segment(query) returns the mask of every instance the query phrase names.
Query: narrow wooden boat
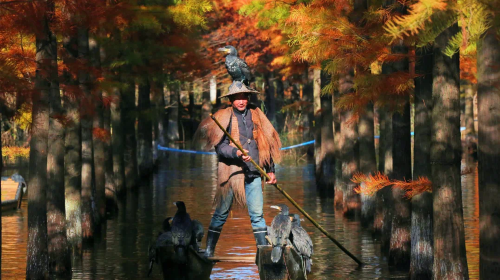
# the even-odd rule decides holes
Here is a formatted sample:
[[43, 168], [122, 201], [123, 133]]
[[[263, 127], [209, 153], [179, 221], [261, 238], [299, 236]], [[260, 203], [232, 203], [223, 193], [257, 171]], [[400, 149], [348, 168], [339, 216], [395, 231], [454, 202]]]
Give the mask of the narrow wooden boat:
[[11, 210], [20, 209], [23, 198], [23, 195], [27, 190], [26, 184], [24, 180], [21, 176], [16, 174], [13, 178], [2, 177], [1, 188], [2, 195], [1, 196], [1, 206], [2, 212]]
[[272, 245], [259, 245], [257, 250], [256, 261], [259, 271], [260, 280], [306, 280], [307, 278], [302, 258], [293, 247], [287, 246], [283, 253], [283, 256], [278, 263], [273, 263], [271, 260]]
[[162, 268], [164, 279], [177, 280], [201, 280], [210, 279], [210, 274], [215, 263], [203, 257], [201, 253], [196, 252], [193, 248], [189, 248], [187, 256], [187, 260], [185, 263], [181, 263], [177, 257], [173, 246], [162, 246], [157, 249], [158, 260]]

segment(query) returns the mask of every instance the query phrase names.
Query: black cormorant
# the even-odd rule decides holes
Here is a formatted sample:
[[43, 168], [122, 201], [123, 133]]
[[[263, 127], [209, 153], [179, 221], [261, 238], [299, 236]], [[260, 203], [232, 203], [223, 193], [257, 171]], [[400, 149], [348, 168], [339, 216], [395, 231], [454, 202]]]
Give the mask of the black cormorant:
[[149, 276], [152, 271], [153, 265], [158, 260], [157, 256], [157, 252], [158, 248], [163, 246], [172, 245], [172, 235], [170, 223], [170, 220], [172, 220], [172, 217], [167, 217], [163, 222], [163, 232], [160, 232], [158, 237], [154, 246], [150, 247], [149, 246], [148, 252], [149, 250], [149, 261], [150, 259], [148, 275]]
[[301, 227], [300, 222], [300, 216], [297, 214], [289, 214], [292, 218], [292, 224], [291, 233], [289, 238], [295, 249], [299, 252], [303, 259], [304, 263], [304, 267], [307, 273], [311, 273], [311, 268], [312, 262], [311, 257], [313, 253], [313, 244], [311, 239], [306, 230]]
[[204, 235], [204, 231], [203, 226], [198, 220], [192, 220], [193, 226], [193, 231], [191, 244], [192, 244], [194, 249], [198, 252], [198, 251], [201, 246], [201, 242]]
[[193, 230], [193, 224], [191, 219], [189, 215], [186, 211], [185, 203], [181, 201], [174, 202], [178, 209], [172, 221], [171, 232], [172, 230], [172, 240], [174, 247], [175, 251], [180, 262], [184, 262], [187, 261], [187, 251], [189, 244], [190, 246]]
[[253, 80], [253, 76], [249, 67], [244, 60], [238, 57], [237, 50], [232, 46], [226, 46], [223, 48], [219, 48], [218, 50], [227, 54], [225, 60], [225, 64], [227, 71], [234, 81], [239, 81], [243, 83], [248, 87]]
[[287, 244], [287, 240], [290, 234], [291, 230], [291, 220], [289, 216], [289, 210], [287, 205], [283, 204], [275, 205], [270, 207], [272, 208], [280, 210], [280, 213], [274, 218], [272, 222], [269, 236], [270, 238], [270, 242], [273, 247], [271, 254], [271, 259], [273, 263], [277, 263], [280, 259], [282, 254], [283, 248]]

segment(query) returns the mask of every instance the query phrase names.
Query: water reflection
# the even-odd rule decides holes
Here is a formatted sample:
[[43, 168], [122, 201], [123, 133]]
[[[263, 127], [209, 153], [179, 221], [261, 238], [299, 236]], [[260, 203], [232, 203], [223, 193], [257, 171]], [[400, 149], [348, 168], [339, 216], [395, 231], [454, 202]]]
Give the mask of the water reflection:
[[[215, 156], [170, 154], [160, 167], [159, 172], [151, 178], [151, 182], [145, 182], [138, 191], [129, 193], [126, 200], [120, 202], [119, 213], [104, 224], [102, 232], [93, 245], [84, 248], [82, 257], [73, 258], [73, 279], [162, 279], [161, 267], [155, 267], [150, 278], [146, 278], [148, 269], [147, 248], [154, 240], [160, 230], [163, 219], [174, 214], [176, 210], [173, 201], [184, 200], [192, 218], [196, 218], [207, 228], [213, 211], [212, 204], [215, 193], [217, 164]], [[334, 235], [336, 239], [368, 265], [361, 268], [341, 251], [327, 238], [306, 220], [302, 223], [314, 242], [313, 270], [309, 279], [406, 279], [406, 273], [389, 271], [386, 260], [381, 253], [379, 243], [373, 239], [371, 233], [361, 227], [360, 222], [344, 219], [341, 215], [334, 212], [332, 199], [318, 198], [314, 178], [314, 168], [311, 163], [299, 166], [277, 167], [277, 175], [281, 184], [309, 214]], [[25, 203], [22, 209], [2, 216], [3, 227], [2, 268], [2, 279], [25, 279], [27, 227], [27, 211]], [[255, 255], [256, 249], [247, 209], [233, 209], [224, 228], [215, 255]], [[472, 279], [478, 279], [478, 198], [476, 172], [462, 177], [464, 210], [469, 270]], [[258, 271], [256, 265], [237, 263], [217, 263], [213, 270], [211, 279], [258, 279]], [[284, 203], [290, 206], [292, 212], [298, 213], [284, 197], [271, 186], [264, 186], [265, 218], [269, 225], [276, 213], [268, 207], [273, 204]]]

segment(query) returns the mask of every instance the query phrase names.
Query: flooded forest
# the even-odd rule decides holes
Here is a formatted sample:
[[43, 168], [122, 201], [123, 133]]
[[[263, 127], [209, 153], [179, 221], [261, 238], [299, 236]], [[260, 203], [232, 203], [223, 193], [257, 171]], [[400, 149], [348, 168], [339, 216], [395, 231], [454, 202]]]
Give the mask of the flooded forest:
[[[412, 0], [408, 1], [272, 0], [44, 0], [22, 1], [0, 0], [0, 192], [2, 207], [0, 230], [0, 279], [433, 279], [498, 279], [500, 264], [500, 1], [488, 0]], [[299, 242], [299, 231], [311, 251], [307, 252]], [[230, 175], [223, 173], [236, 165], [240, 170]], [[247, 205], [237, 205], [240, 190]], [[221, 198], [229, 192], [231, 196], [228, 207]], [[213, 226], [218, 216], [224, 216], [221, 226]], [[220, 119], [228, 111], [231, 118]], [[203, 131], [212, 126], [218, 131]]]

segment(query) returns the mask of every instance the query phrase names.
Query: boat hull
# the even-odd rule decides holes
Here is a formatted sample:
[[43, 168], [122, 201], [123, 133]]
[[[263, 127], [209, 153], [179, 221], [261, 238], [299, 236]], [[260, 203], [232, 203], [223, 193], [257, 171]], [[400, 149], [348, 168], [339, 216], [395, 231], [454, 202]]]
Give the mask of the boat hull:
[[281, 258], [276, 264], [271, 261], [271, 257], [272, 245], [259, 245], [258, 248], [256, 258], [256, 262], [259, 269], [259, 275], [261, 280], [284, 280], [288, 279], [295, 280], [307, 280], [306, 276], [304, 272], [304, 268], [301, 256], [296, 251], [293, 247], [287, 246], [285, 249]]
[[206, 259], [190, 247], [188, 251], [186, 263], [180, 262], [176, 255], [173, 246], [163, 246], [158, 248], [157, 249], [157, 253], [158, 259], [163, 271], [164, 279], [188, 280], [209, 279], [214, 263]]

